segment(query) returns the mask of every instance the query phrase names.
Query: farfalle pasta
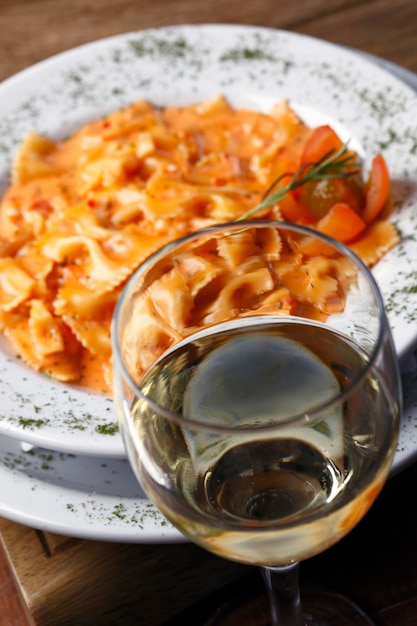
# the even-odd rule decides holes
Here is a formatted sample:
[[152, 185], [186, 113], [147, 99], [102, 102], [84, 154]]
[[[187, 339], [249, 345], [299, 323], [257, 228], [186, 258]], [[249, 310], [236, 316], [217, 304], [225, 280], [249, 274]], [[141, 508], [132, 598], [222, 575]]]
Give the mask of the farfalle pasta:
[[[215, 324], [257, 315], [301, 315], [313, 320], [324, 321], [329, 315], [342, 312], [345, 308], [348, 289], [356, 277], [356, 267], [343, 256], [327, 257], [321, 255], [309, 257], [300, 253], [299, 244], [304, 237], [271, 228], [261, 229], [246, 227], [242, 231], [230, 232], [221, 239], [208, 233], [202, 244], [198, 242], [185, 251], [180, 250], [163, 258], [153, 269], [152, 275], [138, 281], [131, 302], [131, 308], [123, 333], [121, 350], [132, 379], [139, 383], [143, 376], [164, 353], [192, 334]], [[206, 281], [200, 281], [200, 269], [204, 267], [216, 268], [206, 273]]]
[[[86, 125], [68, 139], [58, 142], [31, 132], [21, 144], [12, 167], [12, 181], [0, 203], [0, 329], [25, 363], [57, 380], [111, 392], [111, 364], [110, 325], [116, 301], [127, 279], [143, 260], [166, 243], [198, 228], [237, 219], [260, 202], [267, 187], [278, 177], [297, 172], [306, 150], [317, 149], [317, 129], [308, 128], [284, 100], [276, 104], [269, 113], [234, 108], [221, 96], [191, 106], [159, 108], [143, 100]], [[143, 352], [167, 345], [193, 326], [192, 314], [204, 315], [207, 320], [219, 320], [231, 300], [242, 309], [242, 298], [257, 299], [260, 292], [266, 294], [261, 305], [265, 311], [288, 311], [296, 289], [309, 291], [293, 273], [296, 256], [295, 251], [279, 250], [282, 278], [279, 288], [271, 289], [271, 274], [264, 262], [276, 263], [277, 242], [262, 241], [262, 259], [250, 234], [243, 231], [241, 237], [214, 254], [186, 257], [137, 311], [138, 320], [156, 311], [153, 334]], [[355, 236], [346, 242], [372, 266], [399, 240], [395, 228], [360, 201], [372, 181], [356, 183], [357, 189], [343, 183], [331, 189], [333, 204], [350, 203], [357, 215]], [[257, 217], [299, 222], [324, 230], [333, 227], [336, 217], [317, 200], [317, 188], [289, 194], [280, 202], [257, 213]], [[244, 276], [234, 273], [234, 265], [250, 245], [254, 248]], [[224, 289], [215, 302], [204, 302], [212, 280], [224, 280]], [[331, 292], [332, 285], [322, 284], [320, 294]], [[310, 257], [319, 273], [319, 261]], [[315, 307], [314, 294], [307, 294]]]

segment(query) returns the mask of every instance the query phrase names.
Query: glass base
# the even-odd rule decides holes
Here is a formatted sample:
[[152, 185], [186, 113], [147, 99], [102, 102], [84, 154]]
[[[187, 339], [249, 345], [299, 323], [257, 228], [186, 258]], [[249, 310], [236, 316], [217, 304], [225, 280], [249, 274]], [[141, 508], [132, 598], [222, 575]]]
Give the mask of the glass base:
[[[311, 588], [301, 590], [301, 603], [306, 626], [375, 626], [373, 621], [352, 601], [340, 594], [324, 590]], [[270, 610], [266, 594], [261, 594], [251, 598], [237, 600], [220, 608], [204, 626], [243, 626], [271, 626]]]

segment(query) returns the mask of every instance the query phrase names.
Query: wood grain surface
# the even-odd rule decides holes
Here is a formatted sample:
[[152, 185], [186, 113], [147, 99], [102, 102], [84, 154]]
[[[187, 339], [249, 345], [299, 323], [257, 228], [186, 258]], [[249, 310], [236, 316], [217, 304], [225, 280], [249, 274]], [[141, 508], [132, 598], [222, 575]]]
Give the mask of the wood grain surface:
[[[226, 562], [189, 543], [166, 545], [104, 543], [95, 541], [85, 541], [38, 531], [0, 518], [0, 534], [24, 597], [24, 605], [28, 607], [36, 625], [49, 626], [90, 626], [161, 625], [180, 611], [192, 605], [242, 574], [242, 567], [230, 562]], [[4, 626], [19, 624], [10, 618], [17, 614], [16, 597], [13, 606], [8, 607], [9, 621], [4, 621]], [[10, 594], [10, 587], [4, 592]]]
[[[188, 544], [169, 546], [135, 546], [75, 540], [41, 533], [6, 520], [0, 520], [0, 534], [8, 558], [0, 551], [0, 626], [154, 626], [165, 623], [200, 626], [211, 609], [239, 588], [248, 589], [255, 584], [254, 574], [246, 574], [246, 568], [222, 561]], [[98, 0], [0, 0], [0, 81], [49, 56], [90, 41], [124, 32], [172, 24], [213, 23], [241, 23], [291, 30], [375, 54], [417, 72], [417, 0]], [[417, 467], [411, 467], [392, 480], [367, 518], [338, 546], [305, 564], [304, 575], [307, 580], [336, 586], [356, 598], [368, 608], [379, 626], [417, 626], [417, 517], [410, 495], [417, 493]]]
[[239, 23], [287, 29], [377, 54], [417, 72], [417, 49], [416, 43], [417, 4], [415, 0], [313, 0], [246, 0], [161, 0], [102, 0], [96, 3], [86, 0], [0, 0], [0, 81], [29, 65], [72, 47], [97, 39], [129, 31], [172, 24], [201, 23]]

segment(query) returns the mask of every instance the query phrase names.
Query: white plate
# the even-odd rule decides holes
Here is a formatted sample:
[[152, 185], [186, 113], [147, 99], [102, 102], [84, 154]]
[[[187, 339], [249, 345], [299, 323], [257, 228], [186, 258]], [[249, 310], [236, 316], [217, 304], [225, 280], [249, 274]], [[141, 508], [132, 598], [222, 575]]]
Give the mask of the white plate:
[[[88, 121], [97, 118], [140, 98], [146, 98], [159, 105], [191, 103], [223, 92], [234, 105], [268, 110], [272, 103], [284, 97], [303, 113], [311, 124], [329, 122], [366, 157], [366, 161], [382, 150], [388, 162], [393, 179], [393, 198], [398, 208], [394, 218], [403, 236], [403, 242], [376, 267], [375, 274], [385, 296], [398, 353], [402, 357], [415, 345], [417, 337], [416, 313], [417, 307], [416, 245], [417, 195], [415, 180], [417, 169], [417, 94], [390, 73], [351, 51], [311, 38], [277, 30], [228, 25], [170, 27], [121, 35], [76, 48], [24, 71], [0, 85], [0, 192], [6, 188], [13, 152], [30, 129], [57, 139], [63, 138]], [[10, 355], [4, 345], [0, 351], [0, 433], [60, 451], [111, 457], [124, 457], [124, 450], [120, 436], [114, 433], [115, 417], [111, 400], [54, 382], [27, 369]]]
[[135, 543], [155, 543], [185, 541], [184, 537], [164, 518], [143, 494], [131, 470], [127, 460], [73, 455], [22, 444], [14, 438], [0, 435], [0, 515], [6, 518], [37, 529], [80, 538]]
[[[79, 538], [128, 543], [172, 543], [186, 540], [157, 510], [144, 495], [140, 488], [127, 460], [73, 455], [29, 446], [6, 436], [0, 434], [0, 516], [34, 528]], [[392, 468], [393, 475], [408, 464], [417, 447], [417, 370], [413, 365], [413, 373], [404, 376], [404, 385], [406, 404], [398, 449]]]

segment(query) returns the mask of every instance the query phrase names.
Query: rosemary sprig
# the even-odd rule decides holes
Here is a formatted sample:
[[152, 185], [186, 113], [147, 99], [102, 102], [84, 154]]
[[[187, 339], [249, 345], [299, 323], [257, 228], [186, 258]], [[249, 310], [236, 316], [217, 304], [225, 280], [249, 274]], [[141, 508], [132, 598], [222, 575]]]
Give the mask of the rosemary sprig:
[[[316, 162], [304, 164], [296, 173], [284, 173], [274, 180], [265, 192], [263, 198], [260, 203], [250, 209], [239, 217], [236, 221], [245, 220], [251, 217], [260, 210], [267, 208], [284, 199], [288, 193], [309, 182], [337, 178], [344, 178], [356, 175], [360, 172], [360, 164], [355, 159], [354, 154], [348, 152], [347, 142], [337, 151], [331, 150], [324, 155]], [[288, 183], [279, 187], [276, 191], [272, 191], [286, 177], [291, 177]]]

